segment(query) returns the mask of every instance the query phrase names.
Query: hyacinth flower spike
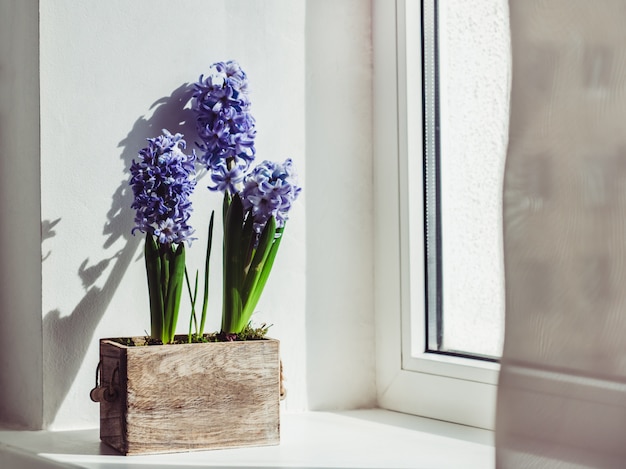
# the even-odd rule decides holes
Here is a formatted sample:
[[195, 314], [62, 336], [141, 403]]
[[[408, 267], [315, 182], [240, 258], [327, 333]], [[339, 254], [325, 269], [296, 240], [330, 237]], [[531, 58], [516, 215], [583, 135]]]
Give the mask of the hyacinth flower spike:
[[301, 189], [297, 184], [291, 161], [287, 160], [283, 165], [265, 161], [246, 176], [244, 189], [233, 196], [225, 195], [224, 212], [224, 229], [223, 300], [222, 333], [227, 336], [236, 334], [245, 328], [254, 312], [268, 279], [282, 239], [288, 212]]
[[196, 129], [201, 140], [199, 147], [204, 151], [199, 159], [206, 167], [213, 183], [208, 189], [224, 193], [222, 218], [224, 227], [223, 262], [223, 288], [222, 335], [229, 340], [248, 325], [269, 276], [282, 236], [289, 209], [300, 192], [291, 160], [287, 160], [282, 164], [265, 161], [251, 170], [256, 151], [253, 143], [256, 135], [255, 121], [250, 112], [250, 104], [247, 76], [236, 61], [213, 63], [207, 76], [202, 76], [194, 86], [192, 109], [196, 117]]
[[131, 167], [131, 185], [134, 197], [131, 207], [136, 210], [135, 226], [133, 232], [138, 231], [146, 233], [144, 256], [145, 260], [149, 291], [151, 319], [151, 338], [164, 343], [172, 343], [174, 339], [185, 272], [185, 242], [191, 243], [194, 230], [187, 224], [192, 210], [189, 198], [196, 184], [194, 164], [195, 154], [188, 155], [183, 152], [186, 145], [180, 133], [174, 135], [163, 129], [163, 134], [158, 137], [148, 139], [148, 146], [139, 151], [138, 160], [133, 160]]

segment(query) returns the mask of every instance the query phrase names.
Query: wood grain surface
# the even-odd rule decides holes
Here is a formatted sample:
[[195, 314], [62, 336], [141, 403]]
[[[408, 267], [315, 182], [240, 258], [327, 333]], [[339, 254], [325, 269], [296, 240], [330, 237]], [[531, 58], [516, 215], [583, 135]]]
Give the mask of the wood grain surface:
[[102, 339], [100, 343], [101, 366], [100, 385], [115, 391], [115, 400], [100, 403], [100, 440], [125, 454], [148, 454], [249, 446], [275, 445], [279, 443], [279, 418], [280, 372], [279, 341], [272, 339], [254, 341], [146, 346], [125, 346], [108, 339]]

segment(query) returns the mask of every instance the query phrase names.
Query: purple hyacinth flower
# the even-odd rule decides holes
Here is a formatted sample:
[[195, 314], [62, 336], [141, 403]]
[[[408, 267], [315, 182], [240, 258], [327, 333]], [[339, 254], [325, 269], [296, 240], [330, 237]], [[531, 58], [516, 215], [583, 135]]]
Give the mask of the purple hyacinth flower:
[[244, 178], [244, 173], [241, 167], [234, 164], [229, 169], [224, 161], [220, 161], [220, 162], [211, 174], [211, 178], [215, 185], [216, 186], [209, 186], [209, 189], [224, 192], [228, 191], [229, 193], [233, 194], [237, 193], [241, 189]]
[[297, 176], [291, 159], [287, 159], [283, 164], [272, 162], [266, 160], [253, 169], [244, 179], [244, 188], [241, 194], [244, 210], [250, 212], [254, 218], [255, 232], [260, 233], [271, 216], [275, 216], [277, 227], [283, 227], [288, 217], [288, 213], [293, 203], [297, 198], [301, 190], [298, 185]]
[[198, 82], [194, 84], [194, 92], [192, 102], [192, 110], [196, 117], [196, 128], [200, 139], [199, 146], [203, 152], [199, 158], [210, 173], [215, 173], [214, 181], [216, 185], [211, 187], [212, 190], [230, 189], [230, 185], [217, 182], [226, 175], [224, 168], [238, 167], [245, 171], [254, 159], [255, 155], [254, 139], [256, 135], [255, 121], [249, 110], [250, 106], [247, 76], [236, 61], [214, 63], [210, 68], [209, 74], [200, 76]]
[[154, 235], [161, 244], [180, 243], [186, 241], [190, 243], [194, 231], [188, 224], [192, 209], [189, 198], [196, 185], [194, 162], [196, 157], [194, 153], [188, 155], [183, 152], [187, 144], [180, 133], [173, 135], [165, 129], [159, 137], [148, 139], [148, 146], [139, 151], [138, 159], [132, 161], [130, 183], [135, 198], [130, 208], [136, 209], [135, 225], [133, 232], [137, 230]]

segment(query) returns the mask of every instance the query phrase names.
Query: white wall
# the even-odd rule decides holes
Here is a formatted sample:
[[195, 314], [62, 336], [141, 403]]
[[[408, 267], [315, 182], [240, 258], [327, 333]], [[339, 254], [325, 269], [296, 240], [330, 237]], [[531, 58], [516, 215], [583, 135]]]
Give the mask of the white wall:
[[308, 344], [307, 369], [310, 406], [314, 409], [334, 409], [358, 406], [368, 407], [375, 405], [374, 357], [373, 274], [373, 185], [372, 162], [372, 112], [371, 15], [369, 2], [357, 1], [316, 0], [307, 2], [307, 189], [307, 332]]
[[[371, 177], [369, 59], [369, 3], [355, 0], [338, 2], [188, 0], [177, 2], [147, 0], [110, 2], [58, 0], [39, 3], [39, 44], [40, 114], [30, 108], [28, 118], [40, 122], [41, 199], [34, 185], [35, 206], [25, 205], [25, 241], [42, 223], [41, 254], [36, 250], [41, 285], [24, 273], [13, 289], [24, 294], [24, 301], [12, 309], [27, 318], [41, 292], [41, 317], [25, 330], [18, 330], [18, 342], [30, 338], [35, 342], [33, 353], [21, 362], [2, 362], [1, 376], [14, 397], [20, 394], [19, 384], [8, 381], [16, 370], [30, 370], [23, 385], [33, 393], [20, 399], [13, 414], [2, 410], [1, 421], [55, 429], [91, 427], [98, 424], [98, 407], [87, 399], [94, 382], [99, 337], [140, 335], [149, 329], [148, 300], [140, 237], [133, 237], [127, 167], [145, 141], [165, 127], [193, 138], [183, 85], [197, 79], [214, 61], [237, 59], [250, 77], [254, 115], [257, 121], [257, 153], [259, 159], [294, 158], [305, 189], [296, 206], [256, 319], [273, 324], [270, 335], [280, 338], [289, 394], [284, 409], [295, 411], [310, 408], [350, 408], [374, 403], [373, 353], [371, 340], [362, 346], [360, 340], [373, 336], [370, 278], [371, 202], [360, 193]], [[195, 191], [192, 223], [201, 238], [188, 254], [192, 268], [202, 265], [205, 227], [211, 208], [219, 209], [221, 198], [205, 189], [203, 180]], [[219, 248], [222, 239], [216, 237], [209, 330], [218, 328], [220, 307]], [[13, 42], [0, 58], [8, 66], [31, 63], [36, 48], [22, 55]], [[34, 1], [28, 16], [2, 15], [36, 32], [37, 20]], [[33, 133], [25, 123], [18, 126], [14, 149]], [[2, 294], [2, 331], [17, 315], [4, 316], [10, 305]], [[330, 122], [343, 127], [339, 139], [328, 127]], [[2, 13], [12, 10], [14, 1], [1, 1]], [[12, 209], [3, 196], [1, 208], [4, 215]], [[326, 54], [334, 54], [331, 70], [320, 68], [328, 64]], [[36, 179], [37, 160], [29, 169], [29, 178]], [[2, 264], [3, 277], [10, 274], [13, 265]], [[0, 136], [12, 129], [3, 118]], [[179, 331], [186, 331], [186, 317], [182, 312]], [[362, 121], [344, 125], [357, 112]], [[329, 70], [339, 77], [329, 87]], [[333, 104], [334, 112], [330, 115], [322, 103]], [[11, 93], [29, 94], [14, 85]], [[3, 166], [12, 155], [2, 155]], [[3, 181], [11, 177], [3, 171]]]
[[0, 2], [0, 218], [0, 361], [0, 417], [15, 424], [35, 428], [42, 425], [42, 359], [41, 290], [39, 156], [38, 61], [37, 1], [28, 0], [23, 2]]

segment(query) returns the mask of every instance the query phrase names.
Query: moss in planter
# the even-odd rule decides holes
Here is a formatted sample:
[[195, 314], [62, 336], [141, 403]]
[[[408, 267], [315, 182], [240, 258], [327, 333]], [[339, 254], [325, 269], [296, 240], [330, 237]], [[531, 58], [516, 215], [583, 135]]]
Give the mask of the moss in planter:
[[242, 331], [236, 335], [236, 340], [240, 341], [251, 340], [261, 340], [265, 338], [271, 325], [262, 324], [260, 327], [254, 328], [249, 322]]

